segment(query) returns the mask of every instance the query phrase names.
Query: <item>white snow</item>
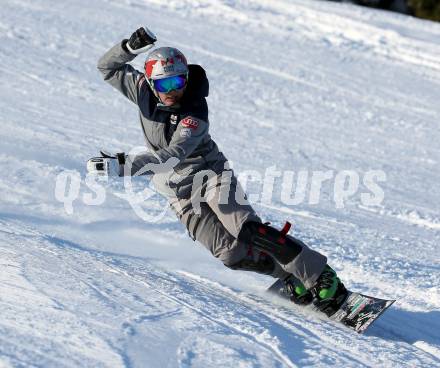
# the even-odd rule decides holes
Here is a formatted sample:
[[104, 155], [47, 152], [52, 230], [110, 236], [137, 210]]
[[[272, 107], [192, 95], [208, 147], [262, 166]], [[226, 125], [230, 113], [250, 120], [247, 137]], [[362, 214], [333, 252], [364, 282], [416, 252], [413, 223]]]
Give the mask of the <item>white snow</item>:
[[[340, 3], [305, 0], [167, 0], [99, 0], [93, 1], [5, 0], [0, 11], [0, 143], [0, 367], [300, 367], [305, 366], [440, 367], [440, 169], [440, 24]], [[158, 46], [174, 45], [207, 70], [211, 88], [209, 97], [211, 133], [238, 173], [253, 169], [261, 175], [274, 164], [279, 171], [332, 171], [355, 170], [361, 178], [369, 170], [383, 170], [387, 180], [379, 183], [385, 195], [381, 205], [365, 205], [359, 191], [338, 208], [333, 196], [334, 179], [324, 183], [318, 203], [309, 202], [309, 196], [298, 205], [286, 205], [281, 199], [281, 179], [276, 180], [272, 202], [254, 204], [261, 217], [279, 227], [286, 220], [294, 222], [293, 234], [327, 255], [349, 289], [398, 300], [365, 335], [359, 336], [310, 311], [270, 297], [263, 292], [273, 280], [264, 276], [228, 270], [200, 245], [191, 241], [170, 211], [157, 223], [142, 222], [125, 199], [122, 181], [116, 178], [101, 184], [106, 188], [104, 204], [88, 206], [84, 195], [96, 195], [85, 185], [85, 161], [100, 149], [127, 150], [144, 143], [135, 107], [102, 81], [95, 64], [103, 52], [144, 23], [159, 37]], [[57, 176], [67, 170], [83, 179], [70, 215], [55, 194]], [[144, 206], [150, 215], [161, 214], [165, 201], [154, 194]], [[148, 184], [144, 178], [134, 180], [134, 187], [140, 191]], [[133, 65], [142, 68], [143, 57], [138, 57]], [[254, 195], [262, 187], [247, 185]]]

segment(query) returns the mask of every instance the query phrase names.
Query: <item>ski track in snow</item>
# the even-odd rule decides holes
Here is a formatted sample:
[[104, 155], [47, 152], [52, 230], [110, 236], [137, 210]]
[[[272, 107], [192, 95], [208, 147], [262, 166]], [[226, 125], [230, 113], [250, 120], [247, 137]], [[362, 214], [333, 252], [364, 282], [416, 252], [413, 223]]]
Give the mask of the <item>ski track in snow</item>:
[[[440, 366], [440, 275], [439, 256], [440, 224], [439, 150], [440, 92], [440, 25], [391, 13], [322, 1], [288, 0], [178, 0], [112, 0], [60, 2], [53, 0], [7, 0], [0, 11], [1, 67], [0, 131], [0, 290], [0, 367], [300, 367], [304, 366], [429, 367]], [[340, 209], [335, 206], [331, 184], [324, 185], [319, 204], [287, 205], [280, 200], [281, 182], [276, 182], [273, 202], [254, 205], [263, 218], [280, 227], [286, 219], [294, 222], [293, 233], [326, 255], [350, 289], [398, 301], [361, 337], [311, 312], [270, 297], [263, 292], [273, 281], [263, 276], [229, 270], [190, 240], [170, 211], [157, 223], [143, 223], [124, 199], [124, 187], [117, 178], [104, 183], [107, 199], [101, 206], [86, 206], [82, 199], [90, 192], [82, 182], [70, 216], [54, 194], [57, 175], [67, 169], [85, 178], [84, 162], [100, 149], [127, 150], [143, 143], [135, 109], [101, 80], [95, 66], [101, 53], [145, 22], [159, 37], [158, 46], [177, 45], [192, 62], [204, 65], [211, 83], [210, 106], [211, 134], [239, 172], [250, 168], [264, 174], [265, 168], [276, 165], [278, 170], [384, 170], [388, 179], [382, 185], [386, 197], [380, 206], [365, 206], [357, 193]], [[165, 200], [153, 195], [145, 206], [150, 216], [161, 213]], [[144, 178], [133, 180], [138, 192], [147, 184]], [[142, 57], [133, 64], [142, 69]]]
[[[148, 260], [89, 250], [69, 241], [39, 233], [19, 222], [7, 222], [1, 221], [1, 254], [3, 265], [2, 278], [8, 275], [8, 282], [1, 285], [8, 291], [2, 302], [3, 316], [2, 335], [9, 336], [11, 330], [16, 329], [17, 337], [31, 327], [33, 333], [26, 333], [27, 344], [21, 347], [21, 363], [35, 363], [39, 366], [72, 366], [84, 364], [88, 366], [189, 366], [219, 365], [231, 366], [238, 358], [242, 361], [239, 366], [284, 366], [289, 367], [309, 365], [380, 366], [390, 364], [408, 364], [408, 358], [419, 366], [434, 365], [436, 360], [418, 352], [417, 347], [407, 348], [396, 355], [384, 349], [394, 352], [405, 338], [393, 333], [393, 326], [403, 322], [398, 319], [389, 326], [387, 320], [377, 321], [377, 326], [366, 336], [357, 336], [339, 326], [328, 330], [328, 322], [313, 313], [295, 308], [281, 300], [274, 303], [260, 296], [242, 292], [185, 271], [170, 272], [151, 264]], [[372, 360], [368, 352], [346, 345], [346, 339], [365, 341], [369, 344], [376, 344], [387, 332], [391, 339], [386, 342], [380, 341], [382, 351]], [[56, 335], [59, 346], [50, 348], [54, 355], [47, 357], [44, 354], [52, 334]], [[10, 357], [18, 347], [5, 342], [2, 346], [2, 353]], [[38, 330], [49, 321], [51, 327], [43, 334]], [[146, 335], [158, 340], [141, 344]], [[17, 303], [26, 306], [17, 316]], [[136, 346], [141, 349], [130, 356]], [[320, 353], [323, 349], [327, 352], [323, 358]], [[75, 360], [71, 361], [71, 354], [75, 354]]]

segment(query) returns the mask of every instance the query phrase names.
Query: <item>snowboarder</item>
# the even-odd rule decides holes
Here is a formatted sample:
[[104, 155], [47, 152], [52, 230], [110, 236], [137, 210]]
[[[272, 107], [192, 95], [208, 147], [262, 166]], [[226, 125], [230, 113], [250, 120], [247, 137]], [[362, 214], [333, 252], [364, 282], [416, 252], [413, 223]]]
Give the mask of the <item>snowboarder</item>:
[[[133, 155], [119, 154], [114, 156], [106, 154], [90, 159], [87, 164], [89, 171], [96, 172], [106, 175], [134, 175], [151, 173], [147, 168], [169, 162], [173, 163], [172, 173], [178, 174], [179, 181], [168, 180], [155, 185], [157, 190], [167, 196], [171, 207], [194, 240], [199, 241], [216, 257], [231, 269], [257, 272], [282, 279], [292, 301], [299, 304], [313, 304], [329, 316], [334, 313], [346, 298], [347, 292], [333, 269], [329, 267], [325, 256], [311, 249], [301, 241], [287, 234], [290, 223], [280, 231], [261, 221], [243, 194], [237, 196], [242, 190], [225, 158], [209, 135], [208, 107], [206, 102], [209, 86], [205, 71], [201, 66], [187, 63], [185, 56], [178, 49], [171, 47], [162, 47], [150, 52], [145, 61], [144, 72], [140, 72], [129, 64], [136, 56], [151, 49], [157, 40], [154, 34], [144, 26], [134, 32], [129, 39], [124, 39], [105, 53], [98, 62], [98, 68], [107, 82], [138, 106], [141, 125], [149, 152]], [[207, 199], [195, 210], [193, 200], [194, 190], [202, 192]], [[197, 174], [205, 170], [215, 173], [209, 180], [195, 183]]]

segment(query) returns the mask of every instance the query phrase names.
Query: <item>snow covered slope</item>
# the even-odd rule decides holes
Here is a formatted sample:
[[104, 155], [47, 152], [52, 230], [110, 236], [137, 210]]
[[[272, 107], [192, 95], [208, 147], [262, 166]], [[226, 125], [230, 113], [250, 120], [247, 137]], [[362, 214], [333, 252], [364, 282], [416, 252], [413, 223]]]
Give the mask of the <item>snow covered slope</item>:
[[[5, 0], [0, 11], [0, 126], [0, 367], [279, 367], [312, 366], [440, 367], [440, 210], [440, 103], [440, 25], [395, 14], [321, 1], [207, 0], [99, 0], [93, 1]], [[190, 62], [204, 65], [211, 83], [210, 108], [211, 133], [238, 172], [252, 169], [263, 175], [271, 165], [280, 171], [332, 171], [355, 170], [361, 176], [369, 170], [382, 170], [386, 175], [383, 203], [373, 206], [364, 205], [360, 191], [350, 197], [340, 209], [334, 201], [334, 179], [324, 184], [318, 204], [305, 200], [295, 206], [284, 203], [279, 179], [270, 203], [258, 201], [255, 206], [264, 219], [279, 226], [287, 219], [294, 222], [294, 234], [325, 254], [350, 289], [397, 300], [394, 306], [363, 336], [357, 336], [314, 313], [271, 298], [262, 292], [273, 281], [263, 276], [227, 270], [202, 247], [188, 239], [183, 228], [169, 211], [158, 223], [143, 222], [124, 198], [123, 184], [117, 179], [105, 183], [106, 202], [95, 206], [85, 205], [84, 196], [92, 193], [84, 183], [86, 160], [102, 148], [127, 150], [143, 142], [135, 108], [102, 81], [95, 66], [101, 53], [144, 23], [158, 35], [160, 46], [175, 45], [187, 55]], [[67, 169], [83, 179], [70, 214], [55, 195], [57, 177]], [[154, 195], [143, 208], [151, 215], [160, 214], [165, 202]], [[142, 190], [145, 179], [135, 181], [135, 189]], [[134, 63], [141, 69], [142, 57]]]

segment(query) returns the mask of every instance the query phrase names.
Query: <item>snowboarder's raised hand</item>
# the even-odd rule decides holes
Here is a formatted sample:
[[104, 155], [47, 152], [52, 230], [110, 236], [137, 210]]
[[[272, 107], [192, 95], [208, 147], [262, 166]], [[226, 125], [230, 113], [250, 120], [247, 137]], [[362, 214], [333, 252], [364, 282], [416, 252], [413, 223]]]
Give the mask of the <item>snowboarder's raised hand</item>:
[[157, 37], [146, 27], [141, 27], [135, 31], [125, 45], [128, 51], [133, 54], [137, 55], [145, 52], [152, 48], [154, 44], [157, 40]]

